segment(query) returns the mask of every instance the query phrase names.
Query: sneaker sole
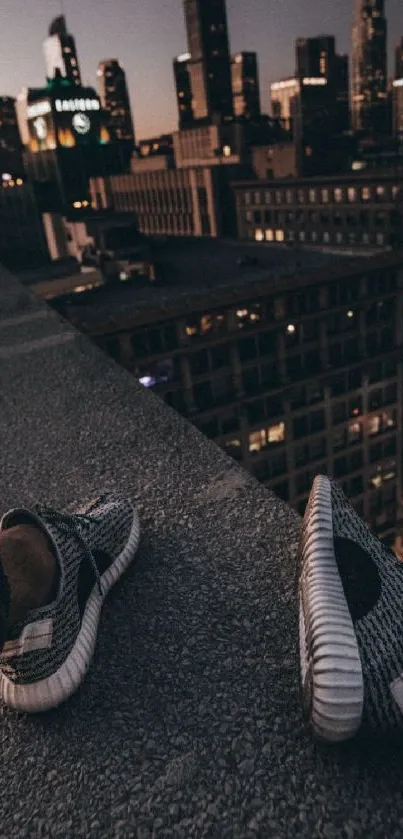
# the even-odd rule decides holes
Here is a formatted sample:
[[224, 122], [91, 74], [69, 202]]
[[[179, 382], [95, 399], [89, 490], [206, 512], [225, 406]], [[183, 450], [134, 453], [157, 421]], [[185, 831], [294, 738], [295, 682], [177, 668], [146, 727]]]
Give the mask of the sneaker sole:
[[101, 577], [102, 596], [97, 585], [94, 586], [89, 596], [82, 619], [81, 628], [71, 651], [61, 667], [50, 676], [42, 680], [23, 685], [13, 683], [4, 674], [0, 674], [0, 697], [6, 705], [20, 712], [37, 713], [47, 711], [56, 707], [71, 697], [81, 684], [86, 674], [93, 656], [102, 606], [109, 591], [131, 564], [138, 548], [140, 532], [139, 520], [136, 511], [133, 511], [133, 522], [128, 540], [123, 550]]
[[352, 738], [361, 726], [364, 700], [364, 688], [362, 668], [357, 640], [337, 564], [334, 547], [331, 499], [331, 485], [327, 477], [316, 476], [309, 499], [309, 507], [304, 519], [300, 548], [301, 567], [299, 612], [300, 668], [304, 709], [308, 724], [317, 739], [328, 742], [340, 742]]

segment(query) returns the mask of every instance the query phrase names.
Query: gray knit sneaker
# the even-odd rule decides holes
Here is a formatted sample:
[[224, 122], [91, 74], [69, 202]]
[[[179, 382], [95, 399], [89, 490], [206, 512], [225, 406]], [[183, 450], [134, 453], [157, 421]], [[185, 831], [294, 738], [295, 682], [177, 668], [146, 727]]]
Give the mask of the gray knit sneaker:
[[38, 525], [46, 534], [58, 560], [60, 572], [60, 581], [56, 599], [51, 603], [29, 613], [24, 622], [14, 627], [0, 654], [0, 697], [4, 703], [19, 711], [36, 712], [48, 710], [58, 705], [73, 694], [84, 678], [93, 654], [102, 604], [109, 591], [133, 560], [139, 541], [139, 520], [131, 502], [111, 495], [104, 495], [83, 513], [71, 515], [59, 513], [49, 508], [38, 508], [34, 511], [16, 509], [9, 512], [2, 519], [0, 529], [6, 529], [21, 523]]
[[403, 564], [369, 530], [348, 502], [340, 488], [326, 477], [318, 476], [314, 482], [301, 529], [300, 550], [300, 662], [304, 710], [313, 734], [321, 740], [336, 742], [350, 739], [361, 729], [383, 734], [403, 731]]

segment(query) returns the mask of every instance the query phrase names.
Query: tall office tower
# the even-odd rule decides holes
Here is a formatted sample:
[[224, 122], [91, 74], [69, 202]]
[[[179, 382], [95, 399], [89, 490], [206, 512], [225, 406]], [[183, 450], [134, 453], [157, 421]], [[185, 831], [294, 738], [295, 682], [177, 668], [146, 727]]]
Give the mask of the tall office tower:
[[329, 128], [332, 133], [338, 134], [349, 129], [349, 81], [348, 56], [336, 54], [336, 45], [334, 36], [322, 35], [314, 38], [299, 38], [296, 42], [296, 76], [300, 79], [322, 79], [326, 81], [325, 98], [325, 110], [328, 120]]
[[396, 47], [395, 54], [395, 77], [393, 83], [393, 131], [395, 136], [403, 137], [403, 37], [402, 37]]
[[189, 53], [184, 53], [176, 58], [173, 63], [174, 70], [175, 86], [177, 99], [179, 120], [179, 128], [182, 129], [190, 127], [194, 121], [193, 117], [192, 96], [191, 82], [189, 68], [189, 61], [191, 57]]
[[385, 134], [387, 130], [387, 23], [384, 13], [384, 0], [355, 0], [354, 19], [352, 30], [352, 128], [357, 131], [363, 130], [369, 134], [376, 135]]
[[48, 35], [43, 44], [46, 67], [46, 74], [48, 79], [53, 79], [55, 75], [56, 69], [60, 71], [61, 75], [78, 86], [82, 85], [80, 71], [74, 37], [68, 33], [65, 17], [62, 15], [53, 20], [50, 26]]
[[12, 152], [19, 152], [21, 149], [21, 141], [18, 126], [16, 110], [16, 101], [13, 97], [7, 96], [0, 96], [0, 148]]
[[261, 112], [260, 107], [260, 91], [259, 84], [257, 54], [254, 52], [241, 52], [232, 57], [231, 65], [232, 88], [234, 113], [236, 117], [244, 117], [248, 119], [255, 119], [259, 117]]
[[109, 126], [115, 139], [121, 141], [127, 141], [134, 144], [134, 131], [128, 90], [125, 71], [117, 59], [109, 59], [100, 62], [97, 70], [98, 82], [98, 90], [102, 106], [109, 115]]
[[224, 120], [233, 118], [233, 110], [230, 57], [227, 18], [225, 0], [184, 0], [185, 17], [190, 57], [189, 70], [191, 83], [193, 116], [195, 120], [204, 119], [213, 119]]

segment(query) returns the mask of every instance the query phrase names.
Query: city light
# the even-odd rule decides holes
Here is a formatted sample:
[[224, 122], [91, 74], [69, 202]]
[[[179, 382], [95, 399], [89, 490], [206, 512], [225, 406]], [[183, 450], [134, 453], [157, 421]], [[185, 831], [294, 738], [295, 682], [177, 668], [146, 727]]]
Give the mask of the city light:
[[289, 334], [293, 334], [296, 332], [296, 328], [294, 324], [288, 324], [287, 329], [287, 333]]
[[73, 203], [73, 207], [77, 209], [82, 207], [82, 202], [80, 201], [76, 201], [74, 202]]
[[306, 86], [324, 86], [328, 83], [327, 82], [326, 78], [322, 77], [307, 77], [303, 78], [303, 85]]
[[350, 309], [347, 313], [347, 317], [350, 319], [354, 317], [354, 312], [351, 310]]
[[283, 80], [285, 81], [276, 82], [271, 84], [271, 90], [273, 91], [290, 88], [294, 87], [298, 85], [298, 82], [296, 78], [291, 78], [293, 79]]

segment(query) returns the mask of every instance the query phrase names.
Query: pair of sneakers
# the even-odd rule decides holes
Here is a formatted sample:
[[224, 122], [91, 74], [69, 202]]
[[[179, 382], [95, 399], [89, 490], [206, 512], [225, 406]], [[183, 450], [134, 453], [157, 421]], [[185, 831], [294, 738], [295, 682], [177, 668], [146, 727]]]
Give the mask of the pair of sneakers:
[[[403, 728], [403, 564], [373, 536], [350, 505], [338, 486], [325, 477], [318, 476], [314, 483], [301, 529], [300, 550], [299, 611], [300, 663], [303, 703], [308, 722], [314, 735], [322, 740], [336, 742], [352, 738], [363, 725], [384, 732]], [[4, 703], [19, 711], [38, 712], [55, 707], [70, 697], [83, 680], [93, 654], [101, 609], [107, 593], [132, 562], [139, 543], [139, 523], [137, 513], [128, 499], [105, 494], [83, 513], [69, 515], [47, 508], [31, 511], [24, 509], [12, 510], [2, 518], [0, 530], [19, 524], [35, 524], [46, 534], [58, 562], [60, 576], [58, 592], [53, 602], [29, 613], [23, 622], [13, 627], [0, 653], [0, 697]]]

